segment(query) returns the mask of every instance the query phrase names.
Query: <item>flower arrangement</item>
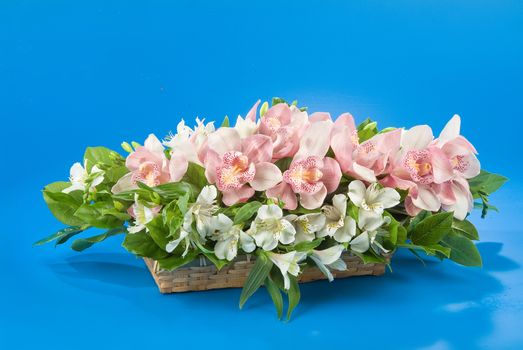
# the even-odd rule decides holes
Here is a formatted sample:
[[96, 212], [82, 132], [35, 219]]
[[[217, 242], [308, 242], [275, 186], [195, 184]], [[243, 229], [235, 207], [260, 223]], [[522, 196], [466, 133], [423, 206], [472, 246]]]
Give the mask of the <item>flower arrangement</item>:
[[258, 101], [244, 117], [238, 116], [235, 126], [230, 126], [227, 116], [221, 128], [196, 118], [196, 126], [191, 128], [180, 122], [175, 133], [162, 140], [151, 134], [142, 145], [135, 142], [122, 144], [126, 157], [104, 147], [88, 147], [83, 162], [71, 166], [69, 181], [49, 184], [43, 189], [43, 197], [54, 216], [68, 227], [34, 244], [38, 245], [53, 241], [59, 246], [89, 228], [107, 229], [103, 234], [73, 240], [72, 249], [81, 251], [116, 234], [124, 234], [123, 247], [137, 256], [154, 259], [161, 269], [173, 270], [203, 256], [220, 270], [240, 256], [252, 256], [255, 262], [242, 291], [240, 306], [262, 285], [266, 286], [281, 317], [283, 292], [289, 299], [288, 317], [299, 300], [298, 280], [301, 272], [309, 268], [317, 268], [331, 281], [334, 271], [347, 269], [341, 254], [354, 254], [364, 263], [387, 263], [397, 249], [408, 249], [417, 256], [422, 253], [442, 259], [448, 258], [465, 266], [481, 266], [481, 258], [473, 242], [479, 239], [477, 230], [466, 218], [474, 206], [481, 208], [483, 218], [492, 207], [487, 198], [505, 182], [506, 178], [481, 170], [474, 146], [460, 134], [460, 116], [454, 115], [436, 139], [429, 125], [378, 130], [377, 123], [368, 119], [357, 126], [350, 114], [346, 113], [333, 120], [327, 112], [308, 114], [306, 109], [275, 97], [271, 105]]

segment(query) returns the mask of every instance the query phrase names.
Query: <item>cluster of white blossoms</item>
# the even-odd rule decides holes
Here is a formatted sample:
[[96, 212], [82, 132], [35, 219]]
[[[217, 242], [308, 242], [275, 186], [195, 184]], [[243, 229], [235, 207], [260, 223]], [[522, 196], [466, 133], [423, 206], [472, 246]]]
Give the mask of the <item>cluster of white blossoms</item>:
[[[390, 218], [384, 215], [384, 209], [396, 206], [400, 200], [398, 192], [390, 188], [383, 188], [377, 184], [371, 184], [368, 188], [362, 181], [356, 180], [350, 183], [347, 194], [335, 194], [332, 199], [332, 205], [324, 205], [319, 211], [300, 215], [291, 214], [285, 215], [281, 207], [276, 204], [261, 205], [248, 229], [242, 224], [234, 224], [233, 220], [222, 213], [217, 213], [220, 209], [217, 204], [217, 189], [214, 185], [205, 186], [194, 203], [190, 205], [185, 215], [178, 237], [167, 244], [166, 251], [173, 252], [183, 241], [186, 246], [182, 256], [186, 255], [190, 247], [200, 246], [208, 240], [214, 241], [214, 253], [217, 258], [231, 261], [237, 256], [240, 249], [247, 254], [253, 252], [257, 247], [266, 252], [271, 261], [279, 268], [284, 278], [285, 288], [289, 286], [289, 275], [297, 276], [300, 272], [299, 263], [307, 257], [311, 258], [322, 271], [331, 281], [332, 275], [329, 269], [345, 270], [346, 266], [340, 256], [346, 249], [358, 253], [364, 253], [371, 249], [379, 255], [388, 252], [380, 243], [380, 237], [389, 234], [385, 228], [390, 222]], [[322, 250], [294, 251], [280, 253], [278, 247], [286, 246], [291, 247], [303, 242], [312, 242], [317, 238], [332, 237], [334, 245]], [[350, 202], [357, 209], [356, 215], [349, 215], [348, 208]], [[150, 221], [154, 215], [142, 215]], [[138, 223], [143, 227], [147, 222]]]

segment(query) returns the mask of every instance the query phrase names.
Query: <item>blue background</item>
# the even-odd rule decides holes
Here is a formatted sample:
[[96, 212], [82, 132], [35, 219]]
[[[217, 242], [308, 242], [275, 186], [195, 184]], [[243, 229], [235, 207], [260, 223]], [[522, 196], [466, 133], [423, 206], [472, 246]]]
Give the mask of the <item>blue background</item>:
[[[254, 3], [182, 1], [3, 1], [0, 5], [0, 125], [2, 145], [0, 168], [1, 191], [0, 294], [0, 349], [50, 348], [59, 349], [103, 348], [160, 349], [201, 345], [209, 348], [342, 346], [346, 348], [437, 349], [523, 349], [523, 287], [521, 154], [523, 94], [523, 3], [519, 1], [306, 1], [284, 2], [267, 0]], [[70, 164], [81, 159], [85, 146], [104, 145], [118, 150], [121, 141], [143, 140], [150, 131], [164, 137], [182, 117], [191, 122], [196, 115], [212, 121], [245, 113], [258, 98], [268, 99], [274, 95], [298, 100], [312, 111], [351, 112], [359, 121], [371, 116], [383, 126], [411, 126], [417, 123], [429, 123], [437, 133], [454, 112], [463, 116], [463, 133], [478, 147], [483, 168], [509, 176], [512, 180], [492, 200], [502, 212], [489, 214], [485, 221], [473, 216], [482, 236], [483, 268], [464, 268], [449, 262], [428, 262], [426, 268], [407, 253], [394, 258], [393, 271], [380, 278], [366, 277], [303, 285], [302, 301], [290, 323], [277, 322], [269, 297], [258, 292], [241, 312], [237, 307], [239, 289], [161, 296], [143, 263], [125, 252], [117, 238], [79, 254], [64, 247], [55, 250], [52, 245], [32, 249], [31, 243], [62, 227], [47, 210], [39, 192], [45, 184], [67, 178]]]

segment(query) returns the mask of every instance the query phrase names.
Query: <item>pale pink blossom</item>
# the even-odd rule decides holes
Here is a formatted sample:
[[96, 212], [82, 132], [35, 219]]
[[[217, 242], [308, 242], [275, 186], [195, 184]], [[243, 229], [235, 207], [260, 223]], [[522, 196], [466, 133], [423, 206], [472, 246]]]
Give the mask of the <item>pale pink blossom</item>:
[[187, 170], [188, 163], [184, 155], [172, 154], [169, 160], [164, 153], [164, 148], [162, 144], [155, 135], [150, 134], [143, 146], [136, 147], [136, 150], [129, 155], [126, 160], [126, 166], [130, 172], [121, 178], [112, 189], [113, 193], [129, 190], [137, 187], [137, 182], [141, 182], [151, 187], [170, 182], [176, 182], [181, 180]]
[[325, 120], [312, 123], [306, 131], [301, 139], [299, 148], [292, 161], [288, 169], [283, 173], [283, 181], [279, 185], [272, 188], [267, 191], [267, 196], [273, 198], [280, 198], [285, 204], [285, 208], [292, 210], [297, 208], [298, 202], [298, 194], [300, 203], [305, 209], [315, 209], [321, 207], [327, 194], [333, 192], [337, 189], [342, 175], [338, 162], [332, 158], [325, 156], [329, 148], [330, 142], [330, 135], [332, 130], [333, 124], [330, 120]]
[[270, 137], [258, 134], [242, 139], [235, 129], [223, 127], [209, 136], [207, 152], [204, 158], [205, 174], [209, 183], [216, 185], [223, 195], [222, 199], [224, 203], [229, 206], [239, 202], [244, 202], [254, 195], [255, 191], [264, 191], [278, 184], [282, 178], [281, 172], [276, 165], [272, 164], [273, 147]]
[[339, 162], [342, 172], [347, 174], [355, 178], [369, 182], [377, 182], [376, 176], [384, 174], [388, 170], [390, 158], [396, 155], [400, 148], [401, 128], [376, 135], [360, 144], [357, 130], [352, 115], [346, 113], [339, 116], [335, 122], [331, 140], [331, 146], [335, 155], [336, 160]]
[[261, 119], [259, 127], [259, 133], [269, 136], [273, 143], [273, 159], [276, 160], [287, 157], [292, 157], [298, 150], [300, 139], [308, 124], [308, 116], [306, 112], [302, 112], [295, 106], [289, 106], [285, 103], [279, 103], [268, 109]]

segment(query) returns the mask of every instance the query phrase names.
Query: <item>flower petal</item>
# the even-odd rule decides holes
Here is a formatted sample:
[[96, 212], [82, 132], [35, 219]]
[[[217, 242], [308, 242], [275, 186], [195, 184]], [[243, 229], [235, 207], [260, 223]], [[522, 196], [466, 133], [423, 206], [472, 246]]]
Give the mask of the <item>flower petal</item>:
[[319, 208], [323, 205], [325, 198], [327, 194], [327, 189], [324, 184], [319, 191], [315, 193], [311, 194], [305, 193], [300, 194], [300, 204], [305, 208], [310, 210]]
[[313, 250], [313, 256], [317, 257], [323, 264], [328, 265], [332, 264], [333, 263], [340, 258], [341, 255], [345, 249], [344, 245], [339, 244], [323, 250]]
[[161, 142], [154, 134], [150, 134], [147, 138], [144, 143], [144, 147], [148, 150], [154, 153], [156, 153], [163, 154], [164, 148]]
[[428, 146], [432, 142], [433, 138], [433, 134], [431, 128], [427, 125], [422, 125], [416, 126], [408, 130], [403, 132], [401, 142], [402, 147], [405, 151], [422, 149]]
[[169, 165], [170, 181], [172, 182], [176, 182], [180, 181], [187, 171], [188, 166], [188, 162], [184, 156], [180, 155], [173, 154], [170, 160], [169, 161]]
[[300, 147], [293, 160], [299, 160], [311, 156], [315, 156], [321, 158], [323, 158], [327, 152], [330, 146], [330, 136], [333, 125], [332, 121], [319, 121], [311, 124], [305, 132], [300, 141]]
[[253, 196], [255, 192], [250, 186], [244, 185], [242, 187], [229, 191], [223, 192], [222, 201], [226, 206], [230, 206], [240, 202], [246, 202], [249, 198]]
[[344, 225], [340, 228], [336, 230], [333, 236], [336, 241], [341, 243], [345, 243], [350, 241], [350, 239], [356, 235], [356, 222], [352, 217], [348, 216], [344, 218]]
[[261, 101], [259, 99], [251, 108], [245, 117], [245, 120], [250, 120], [254, 122], [256, 122], [256, 116], [257, 108]]
[[361, 207], [366, 195], [366, 189], [365, 185], [362, 181], [358, 180], [355, 180], [350, 183], [348, 187], [349, 191], [348, 190], [348, 195], [350, 199], [357, 207]]
[[272, 141], [270, 137], [265, 135], [257, 134], [258, 135], [247, 136], [242, 142], [242, 148], [241, 150], [244, 155], [248, 157], [249, 161], [255, 163], [266, 162], [270, 162], [272, 158], [273, 154], [273, 148]]
[[351, 174], [355, 176], [355, 177], [368, 182], [376, 182], [377, 180], [373, 170], [354, 162], [353, 164], [352, 162], [352, 169], [353, 167]]
[[460, 133], [460, 127], [461, 121], [460, 116], [456, 114], [449, 120], [441, 132], [438, 138], [438, 143], [442, 145], [458, 137]]
[[111, 192], [115, 194], [137, 188], [137, 185], [133, 183], [132, 178], [132, 173], [127, 173], [127, 174], [120, 178], [114, 186], [112, 187]]
[[262, 206], [258, 209], [257, 218], [261, 220], [280, 219], [283, 217], [283, 211], [278, 205], [272, 204], [268, 205], [264, 205]]
[[294, 194], [290, 185], [282, 181], [280, 184], [267, 190], [265, 195], [269, 198], [275, 198], [280, 200], [284, 202], [284, 208], [290, 210], [296, 209], [298, 204], [296, 194]]
[[256, 172], [254, 177], [250, 184], [256, 191], [264, 191], [275, 186], [282, 181], [282, 174], [279, 168], [275, 165], [271, 163], [267, 162], [263, 162], [255, 165]]
[[334, 192], [338, 188], [342, 175], [340, 167], [337, 161], [329, 157], [325, 157], [323, 160], [323, 167], [320, 171], [324, 174], [322, 175], [321, 180], [327, 188], [327, 192], [330, 193]]
[[314, 123], [320, 121], [332, 121], [332, 119], [330, 113], [326, 112], [314, 112], [316, 113], [312, 113], [309, 117], [309, 121], [312, 123]]
[[382, 226], [384, 222], [382, 214], [369, 210], [362, 209], [360, 208], [358, 215], [358, 226], [363, 230], [373, 231], [377, 229]]
[[209, 135], [207, 142], [208, 149], [216, 152], [220, 156], [229, 151], [241, 151], [241, 139], [237, 131], [232, 128], [222, 127], [213, 133]]
[[367, 251], [370, 247], [370, 242], [369, 237], [367, 232], [365, 231], [356, 237], [350, 242], [350, 246], [351, 250], [352, 250], [359, 253], [363, 253]]

